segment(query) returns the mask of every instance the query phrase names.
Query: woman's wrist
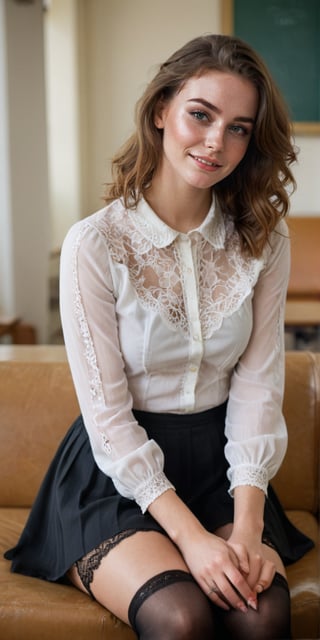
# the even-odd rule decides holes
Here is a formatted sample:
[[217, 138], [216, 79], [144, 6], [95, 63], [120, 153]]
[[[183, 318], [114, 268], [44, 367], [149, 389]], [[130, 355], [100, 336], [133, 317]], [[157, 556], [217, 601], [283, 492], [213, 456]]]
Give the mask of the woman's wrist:
[[265, 496], [263, 492], [256, 487], [246, 486], [237, 486], [234, 491], [234, 532], [249, 533], [252, 535], [261, 536], [264, 525], [264, 512]]
[[263, 531], [264, 525], [263, 521], [255, 519], [251, 519], [247, 518], [249, 519], [244, 519], [238, 520], [234, 522], [233, 531], [233, 536], [237, 535], [243, 538], [252, 540], [253, 539], [261, 540], [262, 535]]
[[206, 531], [198, 520], [189, 509], [177, 495], [174, 491], [170, 489], [155, 499], [149, 507], [148, 511], [152, 516], [165, 530], [170, 538], [181, 551], [188, 545], [188, 541], [194, 540], [197, 535], [200, 535]]

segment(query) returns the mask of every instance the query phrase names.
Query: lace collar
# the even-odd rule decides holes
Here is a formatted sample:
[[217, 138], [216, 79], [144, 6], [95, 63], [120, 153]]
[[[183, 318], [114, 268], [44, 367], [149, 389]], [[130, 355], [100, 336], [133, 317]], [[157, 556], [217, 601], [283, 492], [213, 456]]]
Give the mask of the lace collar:
[[139, 202], [137, 208], [128, 211], [132, 222], [142, 235], [152, 243], [157, 248], [163, 248], [170, 245], [179, 235], [186, 235], [190, 236], [196, 232], [200, 234], [216, 249], [223, 249], [226, 238], [226, 230], [223, 216], [214, 198], [205, 219], [200, 226], [185, 234], [173, 229], [160, 219], [143, 197]]

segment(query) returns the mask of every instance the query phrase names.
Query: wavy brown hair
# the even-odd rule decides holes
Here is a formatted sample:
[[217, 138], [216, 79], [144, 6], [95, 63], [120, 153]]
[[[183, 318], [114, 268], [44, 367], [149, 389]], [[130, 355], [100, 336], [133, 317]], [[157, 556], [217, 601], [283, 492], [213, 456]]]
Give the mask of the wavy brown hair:
[[253, 256], [259, 256], [280, 218], [287, 214], [289, 207], [289, 188], [295, 189], [295, 180], [289, 167], [296, 159], [296, 152], [292, 142], [291, 125], [286, 105], [264, 62], [250, 46], [236, 37], [210, 34], [193, 39], [169, 57], [149, 84], [136, 107], [136, 130], [114, 157], [112, 162], [113, 182], [107, 186], [106, 203], [122, 196], [126, 207], [135, 207], [151, 183], [162, 153], [162, 131], [155, 128], [154, 117], [159, 100], [168, 101], [179, 92], [189, 78], [214, 70], [238, 74], [252, 82], [258, 91], [258, 110], [253, 133], [245, 156], [233, 172], [213, 187], [223, 213], [231, 216], [239, 233], [243, 250]]

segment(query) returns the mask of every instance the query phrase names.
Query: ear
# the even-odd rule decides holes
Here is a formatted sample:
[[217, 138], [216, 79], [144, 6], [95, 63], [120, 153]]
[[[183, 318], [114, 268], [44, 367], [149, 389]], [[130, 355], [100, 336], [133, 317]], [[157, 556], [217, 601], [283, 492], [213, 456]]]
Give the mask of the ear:
[[163, 129], [164, 127], [165, 120], [166, 106], [166, 102], [165, 102], [162, 97], [158, 102], [155, 109], [154, 114], [154, 122], [155, 126], [159, 129]]

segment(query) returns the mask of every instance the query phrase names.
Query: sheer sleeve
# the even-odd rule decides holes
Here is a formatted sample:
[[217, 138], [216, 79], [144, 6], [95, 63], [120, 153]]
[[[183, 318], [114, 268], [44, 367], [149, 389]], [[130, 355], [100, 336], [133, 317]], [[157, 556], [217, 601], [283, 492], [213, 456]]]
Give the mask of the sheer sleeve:
[[265, 265], [256, 284], [253, 297], [253, 327], [249, 342], [234, 371], [231, 382], [226, 422], [226, 434], [227, 438], [226, 455], [229, 465], [230, 493], [237, 485], [249, 485], [256, 486], [266, 492], [268, 481], [275, 475], [285, 455], [287, 444], [287, 432], [282, 410], [284, 383], [284, 313], [290, 266], [290, 249], [287, 226], [282, 220], [276, 231], [273, 232], [267, 252]]
[[153, 440], [149, 440], [145, 431], [136, 421], [132, 412], [132, 399], [129, 390], [119, 343], [112, 280], [112, 268], [105, 239], [98, 229], [85, 220], [72, 226], [63, 244], [61, 259], [60, 285], [61, 317], [68, 358], [80, 407], [97, 465], [105, 474], [111, 477], [117, 489], [123, 496], [136, 500], [143, 512], [155, 498], [172, 486], [163, 472], [163, 452]]

